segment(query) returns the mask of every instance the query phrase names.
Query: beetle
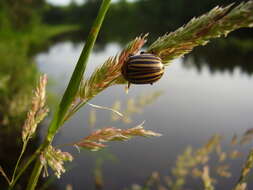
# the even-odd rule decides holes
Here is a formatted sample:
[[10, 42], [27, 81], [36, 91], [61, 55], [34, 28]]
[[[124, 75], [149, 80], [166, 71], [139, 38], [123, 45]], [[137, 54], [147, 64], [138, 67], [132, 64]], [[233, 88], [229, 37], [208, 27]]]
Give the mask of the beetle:
[[128, 89], [131, 83], [136, 84], [152, 84], [160, 79], [164, 73], [164, 66], [161, 59], [157, 56], [151, 53], [140, 52], [142, 53], [138, 55], [130, 55], [123, 65], [121, 71], [123, 76], [128, 82]]

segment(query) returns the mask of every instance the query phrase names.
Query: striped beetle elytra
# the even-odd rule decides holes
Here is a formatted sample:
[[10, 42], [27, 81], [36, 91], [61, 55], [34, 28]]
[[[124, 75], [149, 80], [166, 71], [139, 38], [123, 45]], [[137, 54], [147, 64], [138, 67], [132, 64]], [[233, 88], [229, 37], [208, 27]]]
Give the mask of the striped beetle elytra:
[[164, 66], [160, 58], [150, 53], [140, 53], [142, 54], [130, 56], [124, 64], [122, 68], [122, 74], [125, 79], [129, 82], [128, 87], [131, 83], [136, 84], [152, 84], [160, 79], [164, 73]]

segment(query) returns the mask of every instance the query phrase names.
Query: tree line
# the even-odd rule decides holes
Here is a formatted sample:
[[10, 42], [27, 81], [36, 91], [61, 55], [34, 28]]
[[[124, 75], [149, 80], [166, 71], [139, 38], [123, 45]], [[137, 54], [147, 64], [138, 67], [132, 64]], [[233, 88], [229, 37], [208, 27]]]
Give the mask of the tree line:
[[[103, 38], [117, 38], [122, 39], [122, 35], [128, 39], [132, 38], [141, 33], [149, 33], [155, 37], [163, 33], [174, 30], [189, 21], [194, 16], [198, 16], [208, 11], [212, 8], [218, 5], [224, 6], [234, 2], [238, 4], [242, 0], [196, 0], [192, 1], [186, 0], [137, 0], [133, 2], [129, 2], [125, 0], [120, 0], [116, 3], [113, 3], [111, 6], [103, 27]], [[34, 25], [42, 23], [51, 25], [68, 24], [73, 24], [80, 25], [84, 30], [88, 30], [91, 25], [100, 4], [102, 0], [87, 0], [81, 5], [77, 4], [73, 1], [67, 6], [57, 6], [49, 4], [44, 0], [5, 0], [0, 2], [0, 28], [11, 28], [15, 30], [21, 30], [28, 29]], [[252, 35], [252, 32], [242, 32], [237, 35], [246, 36]]]
[[[186, 23], [194, 16], [198, 16], [208, 11], [212, 8], [218, 5], [225, 6], [234, 2], [238, 4], [242, 0], [196, 0], [192, 1], [186, 0], [138, 0], [134, 2], [129, 2], [125, 0], [121, 0], [112, 4], [109, 11], [103, 27], [103, 38], [111, 37], [118, 38], [122, 38], [122, 36], [132, 38], [141, 33], [149, 33], [154, 36], [160, 35], [166, 32], [174, 30]], [[86, 0], [84, 4], [78, 6], [76, 3], [72, 2], [69, 6], [63, 7], [48, 5], [43, 14], [43, 22], [50, 24], [65, 24], [65, 23], [81, 25], [83, 29], [87, 29], [90, 27], [98, 9], [101, 0]], [[252, 35], [252, 32], [242, 32], [236, 35], [247, 36]]]

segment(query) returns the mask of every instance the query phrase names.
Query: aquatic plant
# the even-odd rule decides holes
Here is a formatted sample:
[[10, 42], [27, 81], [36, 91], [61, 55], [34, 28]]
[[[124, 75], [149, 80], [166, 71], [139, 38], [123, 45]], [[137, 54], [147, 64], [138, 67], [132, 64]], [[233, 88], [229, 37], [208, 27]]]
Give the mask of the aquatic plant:
[[[37, 89], [23, 129], [23, 133], [22, 137], [24, 145], [11, 178], [9, 178], [1, 166], [0, 170], [1, 174], [5, 177], [10, 186], [10, 189], [14, 188], [15, 184], [22, 174], [36, 158], [36, 161], [26, 190], [34, 190], [36, 185], [43, 169], [47, 176], [47, 167], [50, 166], [58, 177], [65, 171], [63, 164], [67, 161], [72, 161], [73, 157], [69, 154], [53, 147], [52, 142], [55, 136], [63, 124], [76, 112], [90, 100], [105, 89], [113, 85], [128, 83], [123, 77], [121, 73], [121, 68], [130, 55], [138, 53], [147, 41], [147, 35], [142, 35], [136, 38], [127, 45], [118, 55], [111, 57], [100, 67], [96, 69], [90, 78], [83, 79], [88, 59], [93, 47], [105, 16], [110, 4], [110, 0], [103, 0], [96, 19], [95, 20], [71, 78], [65, 92], [49, 126], [48, 131], [44, 141], [36, 151], [22, 167], [18, 166], [29, 140], [36, 131], [37, 125], [46, 115], [48, 110], [45, 106], [45, 91], [46, 77], [42, 76]], [[173, 32], [160, 37], [147, 48], [146, 52], [154, 54], [162, 59], [163, 65], [168, 65], [169, 62], [190, 52], [194, 47], [208, 43], [210, 39], [225, 36], [232, 31], [244, 27], [253, 27], [253, 1], [249, 1], [236, 6], [230, 5], [224, 8], [218, 7], [214, 8], [208, 13], [200, 17], [192, 19], [189, 23]], [[83, 147], [93, 150], [98, 150], [106, 146], [100, 142], [116, 140], [127, 140], [134, 136], [160, 136], [156, 133], [145, 129], [141, 126], [136, 127], [124, 130], [110, 127], [96, 131], [87, 137], [78, 142], [71, 144], [76, 146]], [[210, 143], [203, 148], [194, 153], [196, 157], [191, 164], [192, 165], [206, 161], [206, 156], [212, 149]], [[245, 179], [252, 166], [252, 157], [251, 153], [242, 172], [237, 189], [241, 189], [245, 188]], [[201, 178], [207, 190], [213, 190], [213, 182], [209, 174], [209, 166], [204, 166], [201, 172]], [[180, 158], [174, 171], [179, 176], [184, 177], [185, 173], [185, 167], [190, 167], [184, 165], [179, 161], [184, 158]], [[175, 181], [175, 187], [180, 187], [183, 182], [180, 178]], [[184, 153], [188, 156], [192, 154], [191, 148]], [[212, 141], [216, 142], [219, 137], [214, 137]], [[226, 154], [221, 154], [221, 160], [223, 160]], [[224, 176], [227, 173], [223, 172]], [[15, 172], [19, 169], [18, 173]]]

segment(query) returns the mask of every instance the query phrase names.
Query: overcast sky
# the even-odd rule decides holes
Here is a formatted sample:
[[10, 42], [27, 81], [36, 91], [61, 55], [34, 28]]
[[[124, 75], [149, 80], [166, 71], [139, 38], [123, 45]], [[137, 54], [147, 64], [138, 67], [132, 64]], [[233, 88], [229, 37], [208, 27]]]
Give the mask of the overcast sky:
[[[52, 4], [57, 5], [67, 5], [72, 1], [70, 0], [46, 0]], [[85, 0], [73, 0], [78, 3], [81, 3]], [[118, 0], [112, 0], [112, 2], [116, 2]], [[127, 0], [130, 1], [135, 1], [133, 0]]]
[[[47, 0], [47, 2], [48, 2], [55, 5], [67, 5], [72, 1], [70, 0]], [[82, 0], [73, 0], [78, 3], [82, 3], [84, 1]]]

